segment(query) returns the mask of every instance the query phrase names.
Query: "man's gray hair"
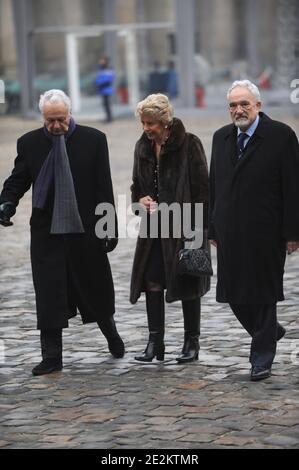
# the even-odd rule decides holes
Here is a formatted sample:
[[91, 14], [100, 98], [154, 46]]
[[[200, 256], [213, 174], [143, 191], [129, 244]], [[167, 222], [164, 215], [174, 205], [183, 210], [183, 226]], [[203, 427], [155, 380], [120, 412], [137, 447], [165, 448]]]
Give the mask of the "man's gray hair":
[[257, 101], [261, 101], [261, 96], [258, 88], [255, 84], [248, 80], [237, 80], [236, 82], [235, 80], [229, 89], [227, 94], [227, 98], [228, 100], [232, 90], [237, 87], [243, 87], [248, 89], [253, 95], [256, 99]]
[[47, 90], [44, 94], [40, 95], [39, 108], [42, 114], [43, 113], [43, 109], [45, 104], [49, 102], [50, 103], [63, 103], [68, 108], [69, 114], [71, 111], [71, 101], [69, 97], [61, 90], [57, 89], [53, 89], [48, 91]]

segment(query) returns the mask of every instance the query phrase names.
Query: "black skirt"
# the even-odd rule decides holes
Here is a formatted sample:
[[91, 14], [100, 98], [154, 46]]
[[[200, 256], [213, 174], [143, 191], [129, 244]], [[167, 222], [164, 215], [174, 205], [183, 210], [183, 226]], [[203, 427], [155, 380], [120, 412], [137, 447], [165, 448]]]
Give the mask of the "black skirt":
[[154, 239], [149, 256], [146, 267], [144, 275], [144, 282], [151, 282], [159, 284], [166, 288], [166, 282], [164, 261], [163, 256], [161, 239], [160, 238]]

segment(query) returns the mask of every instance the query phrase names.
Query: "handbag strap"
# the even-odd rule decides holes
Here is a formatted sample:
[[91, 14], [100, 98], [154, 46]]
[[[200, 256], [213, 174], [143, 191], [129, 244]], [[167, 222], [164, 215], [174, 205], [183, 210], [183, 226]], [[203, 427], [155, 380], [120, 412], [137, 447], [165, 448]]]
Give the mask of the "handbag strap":
[[[189, 133], [186, 134], [188, 140], [187, 143], [186, 147], [187, 147], [186, 157], [184, 161], [183, 169], [182, 174], [183, 172], [185, 178], [186, 176], [189, 183], [190, 197], [190, 201], [192, 198], [191, 187], [190, 166], [189, 162], [191, 158], [191, 147], [192, 135]], [[208, 243], [207, 234], [204, 229], [203, 234], [203, 241], [202, 248], [208, 248]], [[192, 242], [195, 237], [194, 235], [192, 238], [182, 237], [182, 239], [184, 245], [186, 241], [188, 242]]]
[[[182, 179], [185, 180], [185, 178], [188, 182], [188, 183], [187, 187], [189, 188], [190, 203], [191, 201], [191, 196], [192, 198], [191, 191], [191, 184], [189, 163], [191, 150], [190, 152], [191, 145], [190, 142], [191, 141], [191, 137], [190, 133], [186, 133], [186, 139], [187, 141], [185, 145], [186, 145], [186, 156], [184, 160], [182, 171]], [[192, 242], [193, 240], [192, 238], [188, 237], [182, 237], [183, 248], [184, 246], [185, 248], [185, 242]], [[186, 187], [185, 183], [183, 186]]]

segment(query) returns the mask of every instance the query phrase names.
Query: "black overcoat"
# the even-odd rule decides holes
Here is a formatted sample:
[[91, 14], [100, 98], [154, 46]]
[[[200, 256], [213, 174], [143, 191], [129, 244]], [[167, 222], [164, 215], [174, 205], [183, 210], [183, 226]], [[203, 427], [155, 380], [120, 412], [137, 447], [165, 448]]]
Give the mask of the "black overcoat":
[[[186, 133], [183, 123], [175, 117], [169, 138], [162, 148], [159, 161], [158, 187], [159, 195], [159, 203], [165, 203], [169, 205], [175, 202], [180, 204], [184, 202], [191, 203], [202, 202], [207, 210], [209, 194], [208, 169], [204, 150], [199, 138], [192, 134]], [[200, 279], [188, 279], [177, 275], [178, 252], [182, 247], [182, 239], [171, 237], [162, 239], [162, 250], [165, 268], [166, 284], [166, 302], [172, 302], [178, 300], [190, 300], [204, 295], [210, 289], [210, 277], [204, 277]], [[155, 158], [150, 140], [149, 140], [144, 132], [135, 147], [133, 174], [133, 183], [131, 187], [133, 204], [138, 202], [140, 198], [149, 195], [154, 198], [153, 185], [155, 166]], [[145, 270], [152, 245], [153, 239], [138, 237], [131, 279], [130, 301], [135, 304], [144, 288], [143, 282]], [[185, 171], [185, 164], [187, 157], [189, 171]]]
[[270, 119], [264, 113], [260, 113], [260, 122], [254, 134], [250, 139], [243, 156], [237, 161], [236, 155], [237, 129], [233, 124], [225, 126], [216, 132], [213, 139], [210, 179], [210, 221], [209, 238], [217, 240], [218, 273], [217, 301], [239, 304], [272, 304], [284, 299], [283, 286], [283, 279], [287, 240], [299, 240], [299, 150], [297, 137], [291, 128], [284, 124]]
[[[95, 236], [95, 225], [98, 219], [95, 215], [95, 208], [99, 202], [108, 202], [114, 205], [114, 201], [106, 136], [98, 130], [78, 125], [66, 144], [79, 211], [84, 226], [85, 234], [51, 235], [50, 231], [54, 198], [54, 192], [52, 187], [45, 210], [33, 209], [30, 221], [31, 229], [31, 261], [37, 308], [37, 325], [38, 329], [55, 328], [63, 328], [68, 326], [68, 319], [75, 315], [78, 309], [82, 317], [83, 323], [96, 322], [103, 316], [112, 315], [114, 311], [114, 287], [108, 258], [102, 247], [102, 241]], [[12, 174], [6, 181], [0, 197], [0, 202], [11, 201], [17, 205], [20, 199], [36, 180], [41, 168], [51, 149], [51, 143], [45, 135], [43, 128], [27, 133], [19, 139], [17, 145], [18, 154]]]

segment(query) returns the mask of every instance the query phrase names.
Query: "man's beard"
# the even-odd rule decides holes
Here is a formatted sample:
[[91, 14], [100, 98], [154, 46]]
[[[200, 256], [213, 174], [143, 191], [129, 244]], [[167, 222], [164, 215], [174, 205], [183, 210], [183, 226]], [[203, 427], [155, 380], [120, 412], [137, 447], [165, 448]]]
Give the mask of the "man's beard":
[[239, 127], [241, 131], [246, 131], [250, 126], [250, 119], [249, 121], [248, 117], [239, 117], [234, 119], [234, 124], [238, 127]]

